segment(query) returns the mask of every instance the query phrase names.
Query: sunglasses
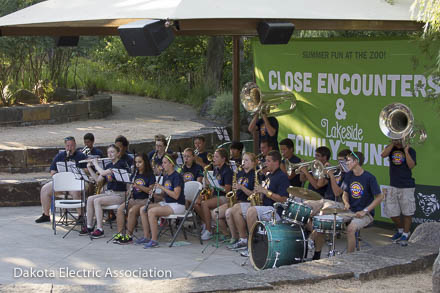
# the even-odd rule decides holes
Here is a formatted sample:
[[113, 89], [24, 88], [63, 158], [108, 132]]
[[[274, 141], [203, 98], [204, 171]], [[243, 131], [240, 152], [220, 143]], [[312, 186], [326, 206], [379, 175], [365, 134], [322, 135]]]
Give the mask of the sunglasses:
[[359, 161], [360, 161], [359, 157], [356, 155], [357, 154], [352, 151], [351, 154]]
[[75, 141], [75, 138], [72, 136], [67, 136], [69, 137], [65, 137], [64, 139], [65, 143], [67, 141]]

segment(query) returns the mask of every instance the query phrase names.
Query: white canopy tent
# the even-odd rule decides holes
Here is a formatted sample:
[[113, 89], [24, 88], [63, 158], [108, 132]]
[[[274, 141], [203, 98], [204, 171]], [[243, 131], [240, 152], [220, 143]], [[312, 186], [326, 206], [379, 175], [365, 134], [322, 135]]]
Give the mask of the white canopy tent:
[[232, 35], [234, 47], [233, 70], [233, 95], [234, 99], [233, 128], [233, 140], [239, 139], [239, 77], [238, 36], [247, 35], [257, 35], [257, 24], [262, 20], [278, 19], [292, 22], [297, 30], [421, 30], [423, 25], [411, 19], [410, 8], [413, 0], [294, 0], [196, 0], [48, 0], [10, 14], [0, 18], [0, 36], [31, 35], [77, 36], [84, 35], [118, 35], [117, 27], [141, 19], [158, 19], [169, 20], [175, 22], [174, 31], [175, 35]]

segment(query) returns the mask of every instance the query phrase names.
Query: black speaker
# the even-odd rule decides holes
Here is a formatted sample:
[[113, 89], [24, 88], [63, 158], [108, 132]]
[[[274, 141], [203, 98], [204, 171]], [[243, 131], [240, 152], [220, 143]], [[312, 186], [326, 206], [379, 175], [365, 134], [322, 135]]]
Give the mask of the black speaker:
[[174, 39], [174, 35], [171, 27], [165, 27], [165, 20], [142, 20], [120, 26], [118, 29], [121, 39], [129, 55], [134, 56], [157, 56], [168, 47]]
[[56, 37], [55, 42], [57, 47], [73, 47], [78, 45], [79, 40], [79, 36], [58, 36], [60, 37]]
[[294, 30], [294, 24], [287, 22], [263, 22], [265, 21], [259, 23], [257, 29], [261, 45], [262, 44], [287, 44], [289, 41]]

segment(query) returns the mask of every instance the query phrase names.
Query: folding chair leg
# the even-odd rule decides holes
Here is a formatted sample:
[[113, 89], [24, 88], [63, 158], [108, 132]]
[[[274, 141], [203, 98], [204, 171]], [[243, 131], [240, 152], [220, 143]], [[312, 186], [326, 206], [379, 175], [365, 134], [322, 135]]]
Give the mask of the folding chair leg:
[[170, 231], [172, 238], [174, 234], [173, 231], [171, 219], [170, 220], [169, 218], [168, 223], [170, 230]]

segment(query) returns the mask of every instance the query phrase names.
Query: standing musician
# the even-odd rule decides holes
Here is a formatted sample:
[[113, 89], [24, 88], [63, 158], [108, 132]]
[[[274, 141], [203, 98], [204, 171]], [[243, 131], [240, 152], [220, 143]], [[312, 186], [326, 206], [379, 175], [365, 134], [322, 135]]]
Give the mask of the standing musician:
[[[68, 137], [64, 138], [64, 145], [65, 151], [60, 151], [54, 158], [50, 167], [50, 175], [52, 176], [59, 171], [57, 171], [57, 162], [61, 162], [74, 161], [79, 167], [84, 168], [84, 164], [78, 164], [79, 161], [86, 159], [86, 155], [80, 151], [76, 149], [76, 145], [75, 138], [71, 136]], [[40, 194], [40, 200], [42, 207], [43, 214], [39, 218], [34, 221], [37, 223], [50, 222], [50, 212], [52, 197], [53, 186], [53, 182], [51, 181], [44, 185], [41, 189]], [[70, 191], [69, 194], [75, 199], [81, 199], [81, 191]], [[78, 209], [79, 220], [82, 218], [81, 209]]]
[[[269, 152], [266, 158], [266, 163], [268, 170], [270, 173], [262, 185], [255, 186], [254, 191], [263, 195], [263, 206], [251, 206], [248, 210], [246, 216], [248, 231], [251, 231], [252, 228], [257, 221], [269, 221], [274, 213], [277, 221], [281, 220], [281, 215], [282, 211], [279, 207], [276, 212], [273, 206], [275, 202], [285, 202], [289, 195], [287, 191], [290, 184], [288, 177], [280, 168], [281, 160], [281, 154], [277, 151], [274, 150]], [[241, 256], [248, 256], [248, 250], [241, 252]]]
[[[155, 175], [158, 176], [161, 172], [162, 164], [162, 160], [165, 154], [165, 150], [167, 146], [167, 141], [165, 136], [161, 134], [157, 134], [154, 138], [155, 142], [155, 150], [152, 151], [148, 153], [148, 157], [150, 161]], [[173, 153], [169, 149], [167, 152], [169, 154]]]
[[[324, 177], [317, 179], [311, 174], [306, 166], [305, 166], [300, 169], [301, 173], [301, 181], [309, 181], [308, 189], [309, 189], [318, 193], [323, 197], [327, 188], [328, 180]], [[330, 164], [328, 162], [331, 156], [331, 150], [325, 146], [321, 146], [316, 149], [315, 154], [315, 159], [321, 162], [325, 168], [327, 166]]]
[[118, 209], [117, 214], [117, 225], [118, 233], [113, 237], [114, 239], [113, 243], [122, 244], [127, 244], [132, 243], [133, 239], [132, 237], [134, 228], [135, 228], [137, 220], [140, 214], [140, 208], [145, 206], [149, 193], [153, 190], [156, 179], [149, 161], [148, 156], [144, 153], [136, 155], [135, 160], [136, 171], [134, 175], [135, 177], [131, 179], [133, 183], [131, 198], [128, 199], [127, 210], [127, 227], [125, 236], [123, 233], [125, 222], [125, 212], [126, 204], [122, 203]]
[[[126, 183], [116, 181], [112, 169], [124, 169], [128, 171], [131, 170], [125, 160], [120, 159], [120, 149], [115, 144], [111, 144], [107, 150], [107, 155], [112, 161], [106, 165], [104, 170], [99, 164], [97, 158], [87, 164], [87, 168], [95, 182], [99, 182], [105, 179], [107, 180], [107, 190], [103, 193], [97, 194], [89, 197], [87, 201], [87, 229], [83, 228], [79, 235], [86, 235], [90, 233], [92, 238], [100, 238], [104, 237], [103, 222], [103, 213], [102, 206], [121, 204], [124, 199], [124, 194], [126, 191]], [[96, 229], [92, 233], [93, 227], [93, 217], [96, 216]], [[96, 169], [99, 174], [99, 176], [92, 167], [92, 166]]]
[[160, 202], [157, 204], [150, 204], [147, 211], [145, 211], [145, 206], [140, 207], [140, 212], [144, 234], [143, 238], [137, 240], [135, 244], [144, 244], [144, 248], [150, 248], [158, 246], [157, 237], [158, 239], [158, 218], [171, 215], [172, 214], [181, 214], [185, 212], [185, 207], [184, 184], [182, 176], [175, 170], [175, 158], [170, 154], [165, 154], [162, 161], [164, 176], [163, 180], [164, 184], [162, 186], [158, 183], [155, 184], [154, 189], [160, 188], [164, 194], [164, 201]]
[[[195, 209], [203, 221], [201, 240], [208, 240], [212, 238], [211, 217], [211, 210], [221, 206], [228, 201], [225, 196], [227, 192], [231, 191], [233, 172], [229, 166], [228, 155], [227, 150], [220, 148], [214, 152], [213, 159], [214, 172], [213, 175], [214, 179], [217, 180], [222, 192], [215, 188], [212, 193], [213, 197], [207, 200], [202, 200], [201, 205], [195, 205]], [[224, 221], [226, 208], [226, 207], [219, 210], [218, 217]], [[205, 178], [206, 183], [209, 178]], [[219, 192], [219, 198], [216, 197]], [[215, 221], [217, 217], [213, 217]]]
[[280, 151], [282, 155], [282, 158], [284, 158], [280, 167], [282, 171], [286, 173], [290, 181], [290, 185], [292, 186], [301, 187], [302, 183], [300, 179], [300, 174], [297, 174], [293, 171], [289, 176], [287, 173], [285, 160], [289, 160], [288, 161], [293, 164], [301, 163], [301, 159], [295, 155], [294, 154], [294, 146], [292, 141], [288, 138], [281, 140], [280, 144]]
[[241, 165], [242, 161], [242, 153], [244, 146], [242, 142], [238, 141], [232, 141], [230, 147], [230, 161], [234, 161], [237, 167]]
[[205, 148], [205, 137], [201, 135], [194, 137], [194, 144], [196, 159], [196, 163], [200, 165], [203, 168], [211, 163], [208, 159], [208, 153]]
[[90, 155], [98, 158], [102, 158], [104, 157], [103, 152], [99, 149], [94, 147], [94, 145], [95, 139], [93, 134], [91, 133], [86, 133], [83, 138], [84, 143], [85, 147], [81, 150], [87, 155]]
[[[349, 253], [354, 252], [356, 243], [355, 235], [356, 231], [360, 230], [374, 221], [374, 209], [384, 199], [375, 176], [361, 168], [364, 161], [364, 155], [360, 152], [351, 152], [347, 157], [347, 164], [349, 171], [345, 176], [343, 184], [343, 200], [345, 208], [356, 214], [347, 227], [347, 252]], [[315, 238], [316, 247], [313, 259], [320, 259], [320, 251], [324, 242], [324, 236], [318, 232]]]
[[[416, 151], [407, 144], [404, 148], [401, 140], [393, 140], [384, 150], [381, 155], [383, 158], [388, 157], [390, 164], [389, 172], [390, 176], [390, 187], [386, 195], [384, 204], [387, 215], [390, 216], [398, 231], [396, 233], [391, 239], [394, 242], [400, 242], [401, 246], [406, 246], [409, 236], [412, 218], [416, 209], [414, 196], [415, 190], [415, 181], [412, 175], [412, 170], [416, 165]], [[401, 214], [403, 217], [403, 224], [401, 220]]]
[[252, 194], [254, 188], [255, 180], [256, 155], [252, 153], [246, 152], [243, 156], [242, 170], [237, 175], [237, 182], [232, 186], [233, 190], [236, 190], [237, 203], [233, 207], [226, 210], [226, 220], [231, 233], [231, 242], [228, 248], [233, 250], [245, 248], [247, 247], [247, 240], [248, 236], [246, 224], [246, 213], [250, 206], [248, 196]]
[[[258, 115], [260, 114], [256, 113], [250, 123], [248, 129], [248, 130], [252, 135], [256, 130], [258, 133], [258, 140], [260, 144], [263, 138], [268, 140], [272, 145], [275, 150], [279, 150], [277, 138], [278, 138], [278, 133], [279, 125], [278, 120], [274, 117], [269, 117], [263, 112], [260, 119]], [[263, 151], [260, 149], [261, 153]]]

